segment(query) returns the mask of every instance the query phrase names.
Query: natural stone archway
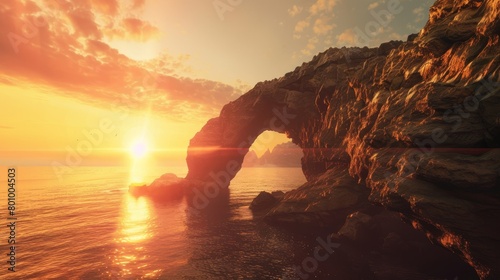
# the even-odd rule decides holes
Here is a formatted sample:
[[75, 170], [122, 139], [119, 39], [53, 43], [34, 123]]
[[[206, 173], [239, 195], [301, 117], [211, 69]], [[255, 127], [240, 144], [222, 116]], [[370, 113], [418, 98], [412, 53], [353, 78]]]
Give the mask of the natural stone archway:
[[301, 146], [300, 138], [297, 132], [306, 120], [314, 118], [317, 113], [314, 103], [315, 93], [306, 94], [290, 90], [279, 89], [275, 90], [262, 84], [241, 98], [225, 106], [221, 112], [220, 116], [209, 121], [191, 141], [188, 150], [187, 162], [189, 171], [186, 179], [206, 181], [211, 180], [210, 174], [215, 174], [222, 171], [230, 171], [231, 179], [240, 168], [244, 158], [257, 137], [264, 131], [273, 131], [287, 134], [293, 141]]
[[[190, 142], [187, 158], [189, 172], [185, 180], [175, 184], [184, 187], [194, 182], [198, 185], [211, 182], [224, 172], [224, 188], [240, 169], [244, 156], [257, 136], [265, 129], [285, 133], [304, 151], [301, 167], [308, 181], [304, 186], [285, 194], [283, 200], [266, 215], [272, 222], [325, 225], [345, 220], [346, 216], [373, 203], [399, 213], [416, 228], [426, 233], [429, 239], [455, 253], [476, 269], [482, 280], [499, 278], [500, 260], [497, 250], [500, 243], [497, 224], [500, 213], [500, 107], [500, 20], [497, 0], [439, 0], [431, 9], [430, 20], [420, 34], [410, 36], [406, 42], [390, 42], [374, 48], [329, 49], [281, 78], [257, 84], [252, 90], [225, 106], [218, 117], [210, 120]], [[159, 181], [158, 186], [167, 185]]]
[[[260, 83], [247, 93], [236, 100], [224, 106], [219, 117], [211, 119], [191, 140], [188, 150], [187, 161], [189, 172], [186, 179], [211, 180], [209, 174], [226, 170], [228, 162], [234, 162], [240, 170], [244, 156], [255, 139], [264, 131], [269, 130], [286, 134], [296, 144], [303, 149], [304, 155], [302, 162], [303, 170], [307, 180], [323, 174], [331, 165], [346, 164], [350, 161], [344, 149], [331, 149], [342, 146], [342, 136], [335, 139], [331, 133], [317, 138], [315, 133], [326, 125], [322, 121], [328, 109], [343, 108], [342, 103], [355, 99], [349, 87], [349, 77], [359, 69], [368, 58], [378, 57], [380, 51], [376, 49], [360, 48], [333, 49], [314, 57], [313, 61], [304, 64], [282, 78]], [[334, 105], [330, 106], [332, 92], [344, 92], [348, 93]], [[401, 43], [395, 42], [385, 45], [386, 50], [396, 47]]]

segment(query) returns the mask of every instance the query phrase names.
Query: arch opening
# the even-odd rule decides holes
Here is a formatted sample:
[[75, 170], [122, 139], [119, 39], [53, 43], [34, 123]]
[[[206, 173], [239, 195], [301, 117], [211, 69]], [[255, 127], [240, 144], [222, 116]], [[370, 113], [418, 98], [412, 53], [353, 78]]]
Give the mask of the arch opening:
[[272, 131], [263, 131], [255, 140], [250, 147], [248, 152], [245, 156], [242, 165], [243, 168], [248, 167], [301, 167], [301, 160], [303, 156], [303, 152], [301, 148], [295, 144], [287, 137], [283, 134]]
[[302, 170], [302, 160], [304, 153], [302, 149], [283, 134], [273, 131], [264, 131], [254, 141], [245, 155], [240, 170], [231, 181], [231, 189], [235, 190], [236, 196], [243, 201], [248, 201], [252, 215], [258, 215], [276, 204], [284, 198], [286, 192], [297, 188], [307, 182], [306, 178]]

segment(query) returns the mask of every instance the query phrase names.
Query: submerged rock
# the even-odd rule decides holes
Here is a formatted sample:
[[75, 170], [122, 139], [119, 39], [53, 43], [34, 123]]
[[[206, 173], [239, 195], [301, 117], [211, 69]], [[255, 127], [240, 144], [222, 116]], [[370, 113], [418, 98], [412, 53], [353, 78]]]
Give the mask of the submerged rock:
[[250, 205], [250, 209], [254, 212], [260, 212], [271, 209], [274, 206], [283, 198], [284, 194], [283, 192], [275, 192], [271, 193], [265, 192], [261, 192], [252, 202]]
[[149, 185], [142, 184], [140, 185], [132, 185], [129, 187], [129, 191], [132, 195], [137, 196], [147, 196], [159, 200], [174, 200], [181, 199], [184, 194], [186, 184], [183, 178], [180, 178], [173, 174], [168, 173], [163, 175], [159, 178], [155, 180]]

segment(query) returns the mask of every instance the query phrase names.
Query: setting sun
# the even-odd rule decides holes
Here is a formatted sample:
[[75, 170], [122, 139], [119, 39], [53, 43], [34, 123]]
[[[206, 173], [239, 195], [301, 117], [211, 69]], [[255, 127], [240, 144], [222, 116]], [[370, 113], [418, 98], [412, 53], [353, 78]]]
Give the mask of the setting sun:
[[138, 139], [132, 144], [130, 148], [130, 152], [131, 156], [135, 159], [140, 159], [144, 157], [147, 154], [148, 150], [146, 143], [144, 139]]
[[130, 147], [129, 151], [132, 161], [131, 170], [131, 174], [130, 183], [142, 183], [144, 179], [144, 169], [147, 164], [148, 158], [148, 154], [150, 150], [150, 147], [148, 147], [147, 141], [142, 137], [135, 140]]

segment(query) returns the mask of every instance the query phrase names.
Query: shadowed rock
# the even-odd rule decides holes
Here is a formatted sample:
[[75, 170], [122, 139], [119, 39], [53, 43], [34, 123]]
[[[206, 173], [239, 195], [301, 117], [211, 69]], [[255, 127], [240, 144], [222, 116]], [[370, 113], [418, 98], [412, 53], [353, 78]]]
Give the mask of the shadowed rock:
[[152, 197], [159, 200], [176, 200], [181, 199], [184, 195], [186, 185], [184, 179], [178, 177], [174, 174], [167, 173], [163, 175], [159, 178], [154, 181], [151, 185], [132, 185], [129, 187], [129, 191], [132, 195], [137, 196], [147, 196]]
[[250, 205], [250, 209], [254, 212], [262, 212], [270, 209], [274, 206], [281, 200], [283, 199], [284, 193], [282, 192], [275, 192], [271, 193], [265, 192], [261, 192], [252, 202]]

